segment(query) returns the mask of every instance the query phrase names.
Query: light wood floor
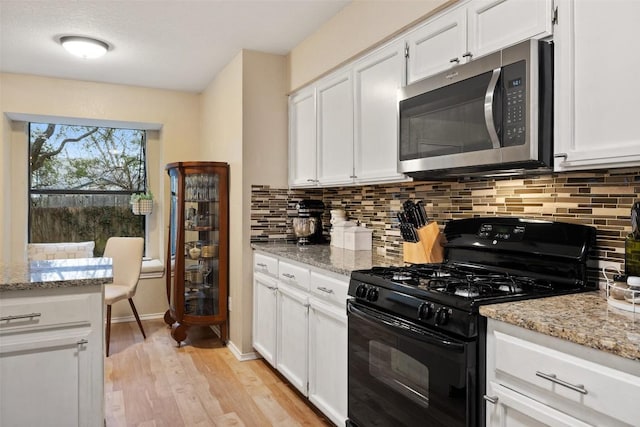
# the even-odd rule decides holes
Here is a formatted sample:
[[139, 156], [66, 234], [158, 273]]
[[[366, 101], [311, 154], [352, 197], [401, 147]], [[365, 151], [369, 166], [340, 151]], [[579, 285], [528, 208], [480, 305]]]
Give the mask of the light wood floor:
[[209, 328], [192, 328], [187, 343], [178, 348], [164, 322], [159, 320], [142, 321], [148, 338], [144, 342], [135, 322], [112, 324], [110, 355], [105, 361], [105, 414], [107, 427], [126, 426], [157, 427], [202, 426], [332, 426], [332, 424], [314, 411], [304, 398], [299, 395], [263, 360], [239, 362]]

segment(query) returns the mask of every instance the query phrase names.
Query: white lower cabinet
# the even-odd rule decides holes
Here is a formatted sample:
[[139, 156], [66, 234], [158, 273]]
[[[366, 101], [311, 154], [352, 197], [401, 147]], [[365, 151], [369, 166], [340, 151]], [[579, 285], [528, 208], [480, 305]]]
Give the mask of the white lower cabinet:
[[277, 332], [277, 368], [302, 394], [307, 395], [308, 370], [308, 297], [307, 293], [281, 283], [278, 288], [279, 299]]
[[[344, 302], [339, 305], [318, 297], [310, 297], [309, 320], [309, 399], [317, 407], [333, 422], [340, 426], [344, 425], [347, 415], [347, 317]], [[338, 286], [346, 291], [349, 283], [342, 283], [334, 278]], [[331, 289], [319, 283], [318, 287], [325, 289]], [[338, 292], [327, 293], [329, 298]], [[312, 287], [315, 279], [312, 275]], [[327, 280], [331, 278], [323, 278]]]
[[640, 367], [636, 362], [542, 334], [489, 319], [488, 324], [487, 343], [486, 426], [635, 426], [640, 418], [640, 407], [637, 401], [640, 394]]
[[277, 321], [277, 280], [262, 273], [258, 272], [254, 272], [254, 287], [253, 291], [254, 301], [254, 307], [259, 308], [254, 310], [253, 323], [253, 346], [263, 357], [268, 362], [275, 367], [276, 365], [276, 347], [277, 343], [276, 339]]
[[[347, 415], [347, 326], [346, 301], [349, 277], [301, 264], [278, 260], [278, 266], [269, 268], [276, 274], [265, 274], [264, 264], [273, 266], [268, 255], [256, 253], [254, 259], [254, 322], [253, 347], [259, 353], [336, 425], [344, 425]], [[270, 257], [274, 262], [277, 257]]]
[[4, 427], [33, 426], [58, 426], [71, 427], [102, 426], [104, 422], [103, 298], [101, 286], [76, 288], [36, 290], [11, 292], [0, 300], [0, 425]]

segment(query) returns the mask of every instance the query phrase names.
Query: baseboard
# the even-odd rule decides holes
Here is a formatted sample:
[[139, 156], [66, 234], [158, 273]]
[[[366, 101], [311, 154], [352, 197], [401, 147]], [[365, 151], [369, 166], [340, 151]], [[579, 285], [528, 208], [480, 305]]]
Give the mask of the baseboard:
[[234, 356], [240, 361], [244, 361], [253, 360], [261, 358], [261, 356], [256, 352], [242, 353], [230, 339], [227, 343], [227, 347]]
[[[111, 322], [112, 323], [134, 322], [136, 321], [134, 315], [129, 315], [131, 316], [121, 317], [112, 317]], [[161, 313], [143, 314], [139, 316], [140, 320], [144, 320], [159, 319], [164, 318], [164, 312]]]

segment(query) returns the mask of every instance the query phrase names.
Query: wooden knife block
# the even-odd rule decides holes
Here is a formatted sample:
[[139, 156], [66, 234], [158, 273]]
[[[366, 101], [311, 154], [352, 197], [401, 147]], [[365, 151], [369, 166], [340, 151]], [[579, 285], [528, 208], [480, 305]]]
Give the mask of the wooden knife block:
[[419, 264], [420, 263], [441, 263], [444, 259], [444, 244], [445, 240], [443, 235], [442, 235], [436, 222], [432, 221], [431, 223], [418, 229], [419, 242], [415, 243], [407, 242], [403, 242], [403, 258], [405, 263]]

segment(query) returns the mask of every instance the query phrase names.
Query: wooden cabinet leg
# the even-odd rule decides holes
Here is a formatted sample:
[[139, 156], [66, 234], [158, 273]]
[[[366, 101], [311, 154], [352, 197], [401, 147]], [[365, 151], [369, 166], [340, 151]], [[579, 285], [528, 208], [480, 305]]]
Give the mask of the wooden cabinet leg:
[[170, 310], [167, 310], [164, 315], [164, 320], [166, 324], [170, 327], [176, 322], [173, 318], [170, 313]]
[[172, 327], [171, 335], [176, 342], [177, 342], [177, 346], [180, 347], [181, 343], [181, 342], [185, 340], [187, 336], [187, 331], [188, 327], [184, 325], [180, 324], [175, 324], [173, 328]]

